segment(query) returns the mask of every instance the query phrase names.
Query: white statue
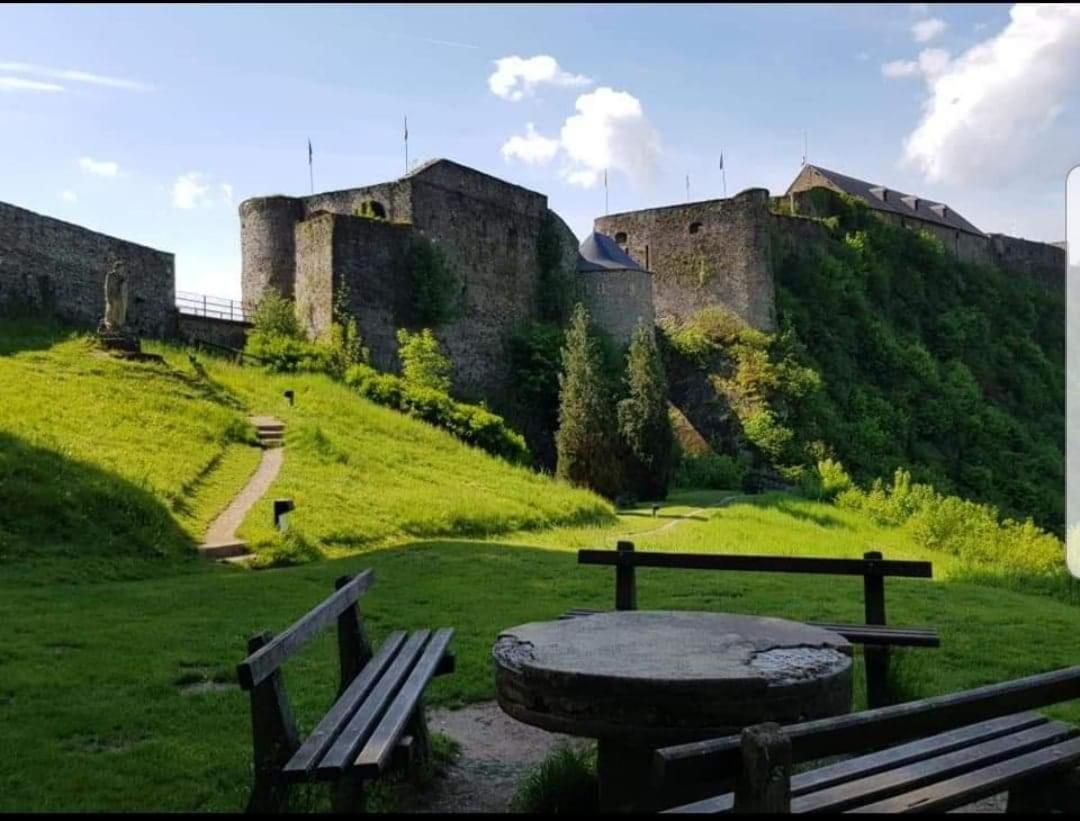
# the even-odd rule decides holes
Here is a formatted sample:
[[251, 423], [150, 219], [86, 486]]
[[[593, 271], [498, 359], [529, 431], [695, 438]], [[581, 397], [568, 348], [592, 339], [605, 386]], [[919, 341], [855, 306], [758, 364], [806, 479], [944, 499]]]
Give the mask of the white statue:
[[104, 327], [107, 332], [118, 333], [124, 329], [128, 302], [128, 279], [123, 263], [117, 259], [105, 276], [105, 306]]

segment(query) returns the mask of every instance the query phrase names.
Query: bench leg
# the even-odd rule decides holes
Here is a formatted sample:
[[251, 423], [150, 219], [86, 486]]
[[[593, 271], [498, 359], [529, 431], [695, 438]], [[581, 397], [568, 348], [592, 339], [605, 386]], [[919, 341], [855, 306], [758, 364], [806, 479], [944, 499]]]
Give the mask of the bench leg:
[[1080, 769], [1062, 775], [1058, 775], [1048, 778], [1028, 780], [1012, 787], [1008, 792], [1007, 813], [1040, 814], [1059, 812], [1070, 814], [1080, 812]]
[[865, 673], [866, 679], [868, 708], [873, 709], [886, 706], [892, 701], [888, 683], [889, 663], [889, 647], [864, 646], [863, 651]]
[[364, 797], [363, 780], [352, 772], [348, 772], [332, 786], [332, 813], [339, 814], [363, 813], [365, 806]]
[[251, 793], [245, 812], [252, 814], [260, 814], [283, 813], [289, 811], [288, 792], [288, 785], [279, 782], [273, 774], [265, 772], [261, 773], [256, 772]]
[[412, 776], [416, 775], [422, 767], [426, 765], [431, 759], [431, 745], [423, 697], [421, 696], [417, 703], [409, 720], [406, 725], [405, 734], [413, 737], [413, 747], [409, 765], [408, 774]]

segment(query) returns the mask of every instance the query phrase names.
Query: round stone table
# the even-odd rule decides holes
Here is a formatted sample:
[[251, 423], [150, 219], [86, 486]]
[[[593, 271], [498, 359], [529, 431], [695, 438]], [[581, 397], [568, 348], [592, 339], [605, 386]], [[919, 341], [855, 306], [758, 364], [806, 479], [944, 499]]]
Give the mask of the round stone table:
[[514, 719], [549, 730], [597, 739], [601, 808], [607, 810], [650, 809], [650, 780], [653, 752], [658, 747], [733, 734], [752, 724], [773, 720], [782, 724], [843, 714], [851, 709], [851, 646], [842, 636], [826, 630], [776, 618], [682, 611], [618, 611], [558, 621], [529, 623], [502, 631], [493, 648], [499, 706]]

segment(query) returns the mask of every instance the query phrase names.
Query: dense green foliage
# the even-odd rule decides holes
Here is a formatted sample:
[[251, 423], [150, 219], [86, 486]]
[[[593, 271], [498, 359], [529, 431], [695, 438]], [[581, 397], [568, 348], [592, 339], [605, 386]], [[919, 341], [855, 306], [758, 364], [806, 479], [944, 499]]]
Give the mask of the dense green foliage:
[[780, 327], [798, 335], [801, 360], [821, 376], [822, 387], [796, 406], [789, 425], [797, 434], [789, 446], [807, 458], [832, 454], [862, 482], [889, 475], [899, 467], [944, 492], [994, 504], [1011, 516], [1033, 516], [1038, 523], [1062, 533], [1064, 515], [1064, 299], [1025, 276], [958, 262], [935, 238], [880, 221], [857, 201], [834, 198], [827, 241], [813, 245], [774, 244]]
[[563, 248], [555, 222], [556, 217], [549, 211], [545, 213], [537, 237], [538, 292], [537, 299], [540, 321], [562, 327], [567, 323], [578, 297], [576, 272], [563, 267]]
[[638, 499], [661, 499], [665, 497], [672, 477], [675, 453], [675, 441], [668, 409], [668, 386], [652, 328], [640, 322], [633, 332], [626, 359], [626, 385], [628, 396], [617, 404], [617, 420], [620, 437], [626, 448], [624, 464], [624, 486]]
[[588, 311], [579, 303], [575, 308], [567, 331], [562, 355], [563, 369], [559, 376], [560, 395], [559, 426], [556, 435], [557, 459], [557, 476], [572, 484], [587, 487], [609, 498], [615, 498], [621, 491], [623, 476], [617, 436], [612, 423], [615, 417], [615, 405], [603, 367], [603, 356], [598, 339], [590, 330]]
[[428, 327], [414, 333], [404, 329], [397, 330], [398, 353], [404, 378], [410, 387], [422, 388], [446, 394], [450, 394], [452, 365], [449, 359], [442, 351], [438, 341]]
[[347, 308], [348, 294], [344, 286], [338, 292], [333, 306], [334, 318], [326, 332], [317, 340], [308, 340], [297, 318], [295, 304], [272, 288], [268, 288], [260, 300], [253, 318], [253, 326], [247, 337], [245, 352], [259, 360], [271, 371], [284, 373], [293, 372], [325, 373], [340, 379], [350, 366], [367, 362], [369, 353], [362, 343], [355, 318], [349, 315]]
[[366, 365], [356, 365], [345, 374], [345, 383], [356, 390], [364, 398], [381, 405], [397, 410], [447, 431], [460, 440], [515, 464], [528, 465], [532, 459], [523, 437], [509, 427], [501, 417], [480, 406], [456, 401], [445, 392], [392, 374], [381, 373]]
[[452, 321], [459, 315], [463, 293], [463, 286], [454, 267], [443, 250], [427, 238], [415, 237], [410, 245], [407, 264], [413, 283], [413, 303], [417, 324], [422, 327], [432, 327]]
[[722, 454], [708, 454], [697, 456], [684, 453], [678, 461], [673, 478], [673, 483], [676, 487], [685, 488], [729, 489], [741, 487], [747, 472], [747, 466], [744, 461]]

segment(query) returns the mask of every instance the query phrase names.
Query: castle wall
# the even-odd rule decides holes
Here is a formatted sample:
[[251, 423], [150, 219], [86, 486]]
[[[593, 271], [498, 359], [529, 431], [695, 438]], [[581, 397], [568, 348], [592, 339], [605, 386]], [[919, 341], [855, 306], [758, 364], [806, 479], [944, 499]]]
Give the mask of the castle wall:
[[303, 216], [303, 205], [292, 197], [276, 196], [245, 200], [239, 207], [241, 238], [242, 264], [241, 284], [244, 303], [257, 304], [266, 288], [273, 287], [284, 296], [293, 297], [294, 291], [296, 253], [294, 241], [294, 225]]
[[546, 197], [450, 163], [439, 163], [412, 177], [413, 224], [416, 230], [443, 250], [462, 285], [460, 318], [434, 330], [454, 364], [453, 382], [456, 390], [467, 395], [495, 395], [504, 388], [509, 377], [507, 366], [507, 337], [512, 327], [535, 316], [538, 284], [537, 240], [546, 209]]
[[1001, 234], [990, 234], [990, 246], [994, 264], [1007, 271], [1028, 275], [1048, 289], [1064, 292], [1067, 263], [1067, 253], [1065, 248], [1051, 244], [1033, 241]]
[[334, 269], [333, 240], [338, 216], [330, 213], [325, 213], [297, 223], [293, 228], [296, 265], [294, 296], [297, 317], [302, 328], [310, 338], [318, 337], [328, 330], [333, 320], [333, 279]]
[[220, 318], [179, 314], [178, 319], [178, 334], [181, 340], [196, 340], [243, 350], [246, 342], [247, 332], [252, 326], [247, 322]]
[[586, 304], [592, 320], [609, 333], [616, 344], [625, 345], [629, 343], [635, 328], [639, 322], [643, 322], [651, 329], [655, 323], [652, 275], [643, 271], [623, 270], [586, 271], [578, 274]]
[[366, 202], [375, 204], [383, 209], [382, 218], [392, 222], [410, 222], [412, 217], [411, 204], [411, 186], [407, 180], [401, 180], [353, 189], [315, 194], [300, 199], [305, 217], [310, 217], [321, 211], [325, 211], [350, 216], [355, 215], [356, 209]]
[[104, 279], [115, 258], [126, 265], [129, 291], [128, 323], [138, 334], [159, 338], [174, 335], [176, 327], [174, 255], [129, 242], [0, 202], [0, 307], [21, 308], [50, 314], [79, 325], [95, 327], [104, 315]]
[[656, 315], [684, 319], [701, 309], [718, 303], [727, 307], [753, 327], [767, 331], [775, 330], [774, 284], [770, 265], [768, 192], [763, 189], [749, 189], [729, 199], [685, 204], [601, 217], [595, 221], [595, 230], [615, 238], [630, 255], [653, 274], [653, 295]]

